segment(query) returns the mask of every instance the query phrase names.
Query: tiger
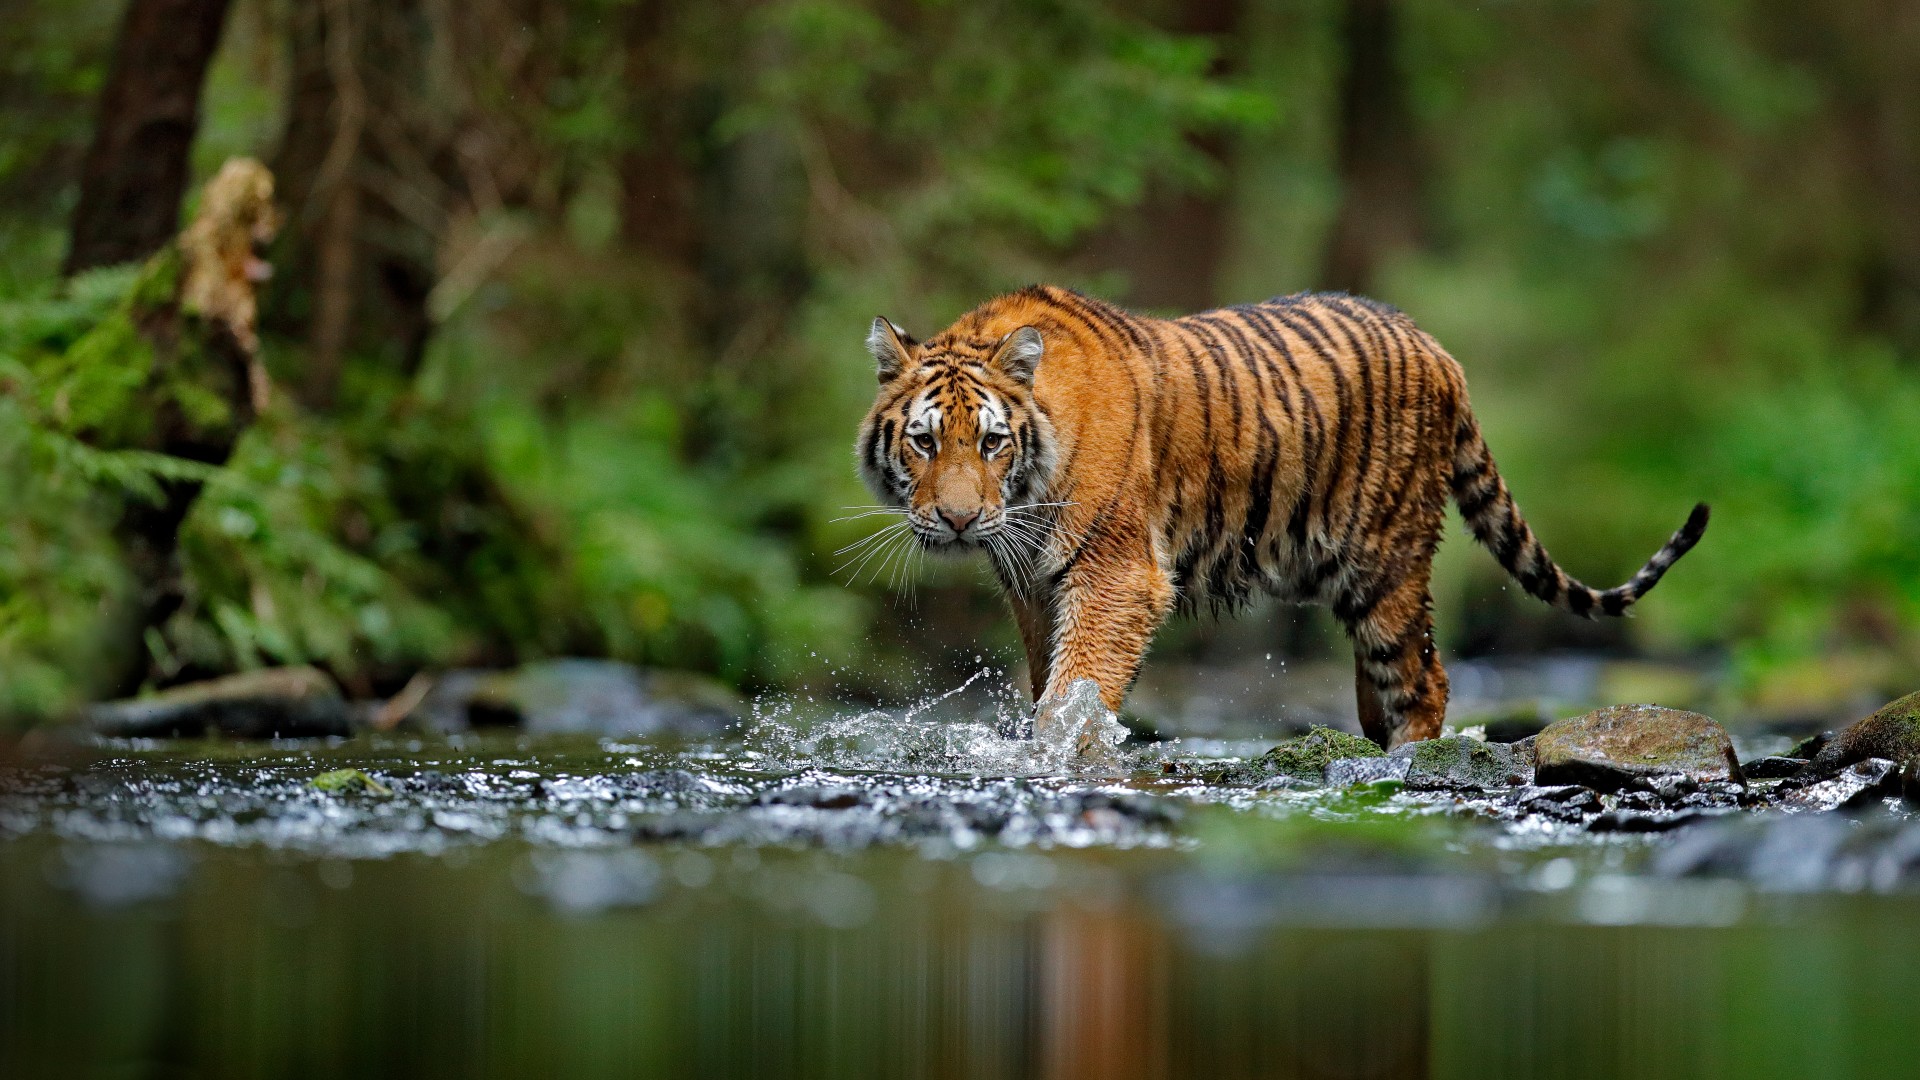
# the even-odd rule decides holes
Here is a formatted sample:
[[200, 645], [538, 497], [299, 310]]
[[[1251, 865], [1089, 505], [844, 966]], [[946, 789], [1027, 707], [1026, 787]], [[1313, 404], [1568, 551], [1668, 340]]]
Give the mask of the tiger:
[[921, 547], [940, 554], [985, 551], [1018, 625], [1036, 704], [1061, 701], [1078, 680], [1093, 680], [1104, 708], [1119, 712], [1158, 627], [1173, 613], [1234, 611], [1261, 593], [1287, 603], [1328, 607], [1352, 644], [1358, 722], [1366, 736], [1385, 749], [1441, 735], [1450, 685], [1434, 641], [1430, 576], [1450, 497], [1475, 538], [1531, 597], [1581, 617], [1621, 616], [1701, 539], [1710, 515], [1704, 502], [1626, 584], [1599, 591], [1557, 566], [1523, 518], [1482, 436], [1458, 362], [1402, 311], [1345, 293], [1305, 292], [1173, 318], [1146, 317], [1064, 287], [1035, 284], [989, 300], [924, 342], [884, 317], [874, 319], [865, 342], [880, 384], [854, 445], [860, 477]]

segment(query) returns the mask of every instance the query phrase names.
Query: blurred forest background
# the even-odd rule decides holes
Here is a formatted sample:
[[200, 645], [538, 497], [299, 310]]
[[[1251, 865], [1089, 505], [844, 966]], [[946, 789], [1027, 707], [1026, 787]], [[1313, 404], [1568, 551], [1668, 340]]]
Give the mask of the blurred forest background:
[[[1753, 699], [1835, 680], [1908, 689], [1920, 668], [1920, 7], [1897, 0], [1533, 0], [1464, 5], [1438, 0], [767, 0], [9, 0], [0, 44], [0, 717], [56, 715], [80, 701], [247, 667], [312, 661], [359, 693], [389, 693], [419, 667], [588, 654], [709, 671], [746, 688], [828, 686], [859, 694], [1009, 645], [1012, 630], [978, 569], [933, 569], [902, 599], [877, 582], [836, 577], [834, 551], [865, 533], [849, 442], [874, 388], [860, 339], [876, 312], [924, 335], [995, 291], [1050, 279], [1163, 313], [1323, 286], [1369, 293], [1403, 307], [1460, 357], [1509, 482], [1557, 558], [1589, 582], [1620, 581], [1702, 499], [1715, 504], [1715, 529], [1630, 623], [1583, 626], [1505, 591], [1492, 560], [1460, 539], [1448, 545], [1437, 592], [1445, 645], [1458, 652], [1585, 647], [1718, 657]], [[261, 303], [262, 357], [274, 389], [257, 417], [203, 404], [238, 440], [194, 463], [127, 436], [163, 406], [135, 335], [99, 334], [137, 291], [136, 268], [187, 220], [198, 185], [235, 154], [271, 167], [285, 218]], [[127, 524], [171, 499], [186, 509], [175, 549], [156, 565]], [[1327, 648], [1320, 625], [1264, 616], [1236, 630], [1295, 652]], [[1207, 631], [1186, 631], [1158, 655], [1204, 648]]]

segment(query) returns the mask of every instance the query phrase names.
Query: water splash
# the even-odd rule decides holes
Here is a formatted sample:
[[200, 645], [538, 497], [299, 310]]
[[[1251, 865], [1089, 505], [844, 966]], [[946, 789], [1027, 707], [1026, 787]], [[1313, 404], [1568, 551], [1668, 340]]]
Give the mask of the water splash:
[[1049, 713], [1058, 722], [1042, 725], [1032, 739], [1013, 735], [1029, 725], [1024, 705], [1003, 672], [984, 666], [957, 686], [899, 709], [814, 713], [793, 701], [757, 701], [743, 738], [746, 746], [762, 767], [787, 770], [821, 766], [849, 770], [983, 777], [1116, 776], [1131, 770], [1133, 754], [1121, 745], [1128, 732], [1100, 703], [1094, 683], [1085, 679]]

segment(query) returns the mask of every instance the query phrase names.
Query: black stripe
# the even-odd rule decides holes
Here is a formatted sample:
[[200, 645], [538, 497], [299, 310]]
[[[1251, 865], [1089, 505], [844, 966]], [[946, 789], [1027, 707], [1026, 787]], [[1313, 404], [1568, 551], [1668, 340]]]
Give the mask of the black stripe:
[[[1410, 410], [1415, 420], [1413, 433], [1407, 445], [1406, 461], [1395, 465], [1393, 475], [1405, 478], [1413, 475], [1428, 445], [1429, 417], [1430, 364], [1417, 360], [1401, 337], [1397, 326], [1389, 326], [1397, 348], [1402, 350], [1400, 393], [1395, 405], [1397, 415], [1405, 416]], [[1400, 515], [1403, 508], [1414, 495], [1425, 496], [1426, 491], [1416, 491], [1416, 485], [1410, 481], [1390, 485], [1375, 514], [1374, 529], [1385, 533]], [[1407, 402], [1408, 386], [1414, 381], [1404, 373], [1411, 370], [1417, 374], [1419, 390], [1413, 394], [1411, 407]], [[1451, 477], [1453, 463], [1450, 459], [1446, 464]], [[1438, 494], [1444, 508], [1445, 491]]]
[[[1242, 528], [1240, 566], [1243, 573], [1251, 577], [1259, 577], [1261, 547], [1269, 517], [1280, 449], [1280, 437], [1265, 409], [1256, 405], [1255, 412], [1259, 419], [1260, 425], [1248, 505]], [[1260, 354], [1235, 323], [1223, 321], [1222, 327], [1238, 344], [1263, 398], [1277, 396], [1266, 385], [1261, 369]]]
[[1325, 433], [1325, 420], [1316, 397], [1308, 390], [1282, 329], [1270, 320], [1267, 312], [1255, 305], [1238, 309], [1257, 332], [1277, 350], [1302, 398], [1302, 416], [1311, 408], [1311, 424], [1302, 423], [1302, 485], [1288, 514], [1286, 531], [1297, 546], [1304, 543], [1307, 520], [1319, 473], [1319, 457]]
[[[1344, 313], [1330, 308], [1331, 321], [1338, 327], [1357, 363], [1359, 371], [1362, 406], [1359, 442], [1354, 471], [1355, 476], [1348, 519], [1342, 533], [1342, 546], [1350, 543], [1369, 496], [1376, 422], [1371, 355], [1361, 344]], [[1329, 515], [1328, 526], [1333, 523]]]
[[1304, 330], [1296, 323], [1296, 319], [1313, 326], [1324, 335], [1324, 329], [1310, 313], [1296, 305], [1276, 311], [1276, 316], [1313, 349], [1334, 380], [1338, 414], [1327, 475], [1320, 492], [1322, 528], [1330, 527], [1331, 504], [1339, 485], [1347, 443], [1352, 425], [1352, 399], [1351, 388], [1331, 348], [1331, 339], [1318, 338]]
[[1464, 493], [1456, 492], [1457, 505], [1462, 515], [1470, 525], [1477, 523], [1484, 513], [1498, 500], [1502, 490], [1496, 478], [1489, 478], [1489, 482], [1482, 488]]
[[1390, 590], [1382, 586], [1381, 582], [1373, 581], [1350, 589], [1335, 601], [1332, 606], [1333, 614], [1344, 626], [1353, 627], [1366, 620], [1378, 607]]
[[[1213, 438], [1213, 406], [1208, 397], [1210, 390], [1202, 390], [1202, 424], [1209, 431], [1206, 440], [1206, 535], [1202, 540], [1211, 556], [1221, 541], [1221, 534], [1227, 530], [1227, 485], [1219, 464], [1219, 442]], [[1175, 325], [1173, 329], [1197, 376], [1202, 368], [1196, 352], [1188, 345], [1188, 328]], [[1235, 439], [1241, 433], [1235, 416]], [[1221, 367], [1220, 357], [1215, 354], [1215, 367]], [[1201, 351], [1213, 354], [1209, 347]]]

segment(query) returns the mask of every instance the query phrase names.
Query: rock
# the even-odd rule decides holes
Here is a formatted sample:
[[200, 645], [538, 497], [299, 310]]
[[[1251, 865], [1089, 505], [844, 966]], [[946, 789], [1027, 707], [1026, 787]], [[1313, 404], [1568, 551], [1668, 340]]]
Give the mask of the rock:
[[1591, 789], [1578, 785], [1560, 785], [1562, 786], [1524, 788], [1514, 794], [1514, 804], [1523, 814], [1547, 816], [1561, 821], [1577, 822], [1589, 815], [1601, 812], [1604, 808], [1599, 796]]
[[1369, 739], [1325, 727], [1315, 726], [1306, 734], [1279, 744], [1249, 763], [1248, 767], [1256, 778], [1283, 776], [1316, 782], [1325, 781], [1328, 767], [1334, 761], [1351, 758], [1371, 758], [1380, 756], [1380, 748]]
[[1377, 756], [1373, 757], [1337, 759], [1327, 764], [1323, 775], [1328, 786], [1342, 787], [1385, 782], [1405, 782], [1412, 762], [1404, 757]]
[[1789, 756], [1768, 756], [1755, 759], [1742, 764], [1741, 771], [1744, 777], [1749, 780], [1783, 779], [1800, 773], [1808, 764], [1808, 759]]
[[1846, 767], [1831, 778], [1788, 792], [1781, 800], [1781, 805], [1788, 809], [1824, 811], [1846, 807], [1869, 806], [1887, 797], [1901, 793], [1901, 777], [1896, 762], [1883, 758], [1870, 758]]
[[1920, 762], [1915, 762], [1902, 773], [1902, 787], [1903, 797], [1910, 803], [1920, 805]]
[[1683, 796], [1674, 804], [1681, 808], [1711, 809], [1736, 808], [1743, 804], [1747, 795], [1742, 785], [1731, 781], [1718, 781], [1701, 784], [1698, 790]]
[[1543, 784], [1577, 783], [1606, 791], [1618, 790], [1638, 779], [1682, 774], [1697, 783], [1739, 780], [1738, 762], [1728, 735], [1718, 723], [1699, 714], [1647, 705], [1624, 705], [1604, 708], [1551, 725], [1534, 738], [1537, 781]]
[[738, 721], [743, 708], [738, 697], [721, 683], [693, 673], [640, 669], [614, 660], [560, 659], [532, 663], [507, 671], [454, 670], [441, 674], [408, 719], [417, 726], [449, 733], [492, 727], [516, 727], [532, 733], [573, 733], [620, 737], [658, 734], [711, 735]]
[[1530, 783], [1531, 771], [1508, 746], [1456, 736], [1409, 743], [1407, 785], [1410, 790], [1482, 791]]
[[1626, 812], [1653, 812], [1664, 808], [1665, 802], [1658, 794], [1647, 790], [1627, 790], [1622, 792], [1614, 799], [1614, 810]]
[[172, 688], [151, 696], [93, 705], [84, 710], [84, 720], [96, 733], [110, 737], [155, 738], [219, 734], [237, 738], [304, 737], [344, 736], [350, 734], [349, 710], [332, 679], [314, 667], [298, 666], [247, 672]]
[[1874, 758], [1889, 760], [1904, 768], [1920, 761], [1920, 692], [1915, 692], [1890, 703], [1832, 737], [1813, 758], [1812, 771], [1821, 776], [1831, 775], [1848, 765]]

